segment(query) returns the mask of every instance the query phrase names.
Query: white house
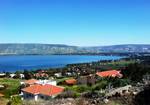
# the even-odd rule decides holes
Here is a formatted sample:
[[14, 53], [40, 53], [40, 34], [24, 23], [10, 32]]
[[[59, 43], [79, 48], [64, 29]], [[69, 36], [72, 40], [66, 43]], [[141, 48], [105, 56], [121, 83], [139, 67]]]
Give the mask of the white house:
[[0, 77], [6, 76], [6, 73], [0, 73]]
[[39, 99], [43, 99], [47, 100], [48, 99], [53, 98], [64, 91], [64, 88], [62, 87], [52, 85], [48, 84], [36, 84], [25, 88], [20, 91], [22, 91], [21, 95], [23, 96], [23, 99], [34, 99], [36, 101]]
[[40, 84], [48, 84], [56, 86], [57, 84], [57, 82], [53, 80], [40, 80], [35, 83]]
[[54, 76], [59, 77], [57, 78], [62, 77], [62, 73], [55, 73]]
[[30, 79], [31, 80], [27, 80], [23, 82], [19, 82], [22, 84], [26, 84], [32, 86], [30, 85], [39, 84], [46, 84], [55, 85], [56, 87], [57, 83], [55, 80], [42, 80]]
[[10, 77], [12, 78], [16, 76], [17, 75], [13, 73], [9, 75], [11, 76]]
[[24, 74], [20, 74], [20, 78], [23, 79], [25, 77]]
[[46, 99], [52, 98], [54, 97], [62, 92], [63, 92], [64, 88], [62, 87], [56, 86], [56, 84], [57, 82], [53, 80], [41, 80], [32, 79], [28, 80], [20, 83], [23, 84], [27, 84], [28, 86], [28, 87], [21, 89], [21, 94], [23, 97], [23, 99], [34, 99], [36, 102], [39, 98]]

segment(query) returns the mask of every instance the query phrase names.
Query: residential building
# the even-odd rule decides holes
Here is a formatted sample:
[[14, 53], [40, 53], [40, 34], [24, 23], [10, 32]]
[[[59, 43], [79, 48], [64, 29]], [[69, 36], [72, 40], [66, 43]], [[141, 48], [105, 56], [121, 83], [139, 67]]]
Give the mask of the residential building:
[[96, 83], [96, 79], [94, 75], [90, 75], [86, 76], [81, 76], [77, 78], [77, 84], [78, 84], [81, 85], [79, 84], [84, 85], [94, 85]]
[[65, 83], [68, 85], [74, 85], [78, 82], [77, 81], [76, 79], [69, 79], [65, 80]]
[[35, 79], [29, 79], [31, 80], [27, 80], [22, 83], [23, 84], [30, 85], [30, 86], [35, 84], [39, 81]]
[[56, 86], [57, 84], [58, 83], [54, 80], [39, 80], [35, 83], [38, 84], [48, 84]]
[[5, 77], [6, 75], [6, 73], [0, 73], [0, 77]]
[[55, 73], [54, 76], [58, 78], [62, 77], [62, 73]]
[[64, 91], [64, 88], [62, 87], [52, 85], [48, 84], [36, 84], [25, 88], [20, 91], [22, 91], [21, 95], [23, 96], [23, 99], [34, 99], [36, 101], [39, 99], [45, 99], [45, 100], [56, 97], [56, 96]]
[[114, 70], [110, 70], [106, 71], [98, 72], [96, 74], [101, 77], [117, 77], [121, 78], [123, 76], [120, 72], [122, 71]]
[[49, 77], [47, 73], [43, 72], [39, 72], [34, 75], [36, 78], [48, 78]]
[[27, 80], [23, 82], [20, 83], [23, 84], [24, 84], [29, 86], [37, 84], [48, 84], [55, 85], [56, 87], [57, 83], [55, 80], [42, 80], [30, 79], [31, 80]]
[[24, 74], [20, 74], [20, 78], [23, 79], [25, 77]]
[[11, 76], [9, 77], [13, 78], [17, 75], [13, 73], [9, 75]]

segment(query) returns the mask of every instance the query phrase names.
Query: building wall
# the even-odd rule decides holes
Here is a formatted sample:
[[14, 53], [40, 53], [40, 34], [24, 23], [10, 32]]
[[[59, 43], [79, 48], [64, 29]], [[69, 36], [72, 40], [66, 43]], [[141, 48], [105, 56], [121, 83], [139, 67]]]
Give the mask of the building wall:
[[56, 86], [57, 84], [57, 82], [56, 81], [53, 81], [46, 83], [52, 85]]
[[34, 95], [26, 92], [22, 92], [23, 99], [35, 100], [36, 102], [39, 98], [40, 99], [48, 100], [55, 97], [56, 96], [48, 96], [40, 94]]
[[[35, 95], [25, 92], [22, 92], [23, 98], [24, 99], [34, 99], [35, 101]], [[37, 95], [36, 98], [37, 100]]]

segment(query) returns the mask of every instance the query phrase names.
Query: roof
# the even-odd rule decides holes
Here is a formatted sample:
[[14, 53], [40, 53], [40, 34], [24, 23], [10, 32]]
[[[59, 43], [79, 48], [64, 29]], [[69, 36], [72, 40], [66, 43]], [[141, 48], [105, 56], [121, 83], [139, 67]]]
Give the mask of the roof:
[[35, 79], [31, 79], [26, 81], [25, 82], [25, 83], [31, 85], [36, 83], [37, 82], [39, 81]]
[[119, 72], [121, 71], [115, 70], [108, 70], [110, 71], [97, 72], [96, 74], [101, 77], [118, 77], [119, 75], [119, 77], [123, 75]]
[[62, 87], [52, 85], [48, 84], [42, 85], [38, 84], [34, 84], [36, 85], [33, 85], [29, 87], [22, 89], [22, 91], [33, 94], [40, 94], [50, 96], [56, 95], [64, 91], [64, 88]]
[[4, 96], [1, 92], [0, 95], [0, 97], [3, 97]]
[[68, 84], [71, 85], [77, 84], [75, 83], [77, 82], [76, 79], [68, 79], [64, 81]]
[[35, 76], [38, 77], [48, 77], [48, 74], [44, 73], [40, 72], [42, 73], [36, 73]]

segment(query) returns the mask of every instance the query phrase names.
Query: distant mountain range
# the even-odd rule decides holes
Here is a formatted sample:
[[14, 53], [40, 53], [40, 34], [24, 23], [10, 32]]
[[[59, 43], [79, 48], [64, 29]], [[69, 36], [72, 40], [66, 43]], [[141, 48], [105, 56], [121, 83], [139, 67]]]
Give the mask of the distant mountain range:
[[126, 53], [131, 52], [129, 53], [140, 52], [150, 52], [150, 44], [130, 44], [120, 45], [104, 46], [88, 47], [71, 46], [58, 44], [0, 44], [0, 55], [17, 54], [17, 55], [22, 54], [54, 54], [83, 54], [92, 53], [90, 54], [96, 53], [94, 54], [101, 53]]

